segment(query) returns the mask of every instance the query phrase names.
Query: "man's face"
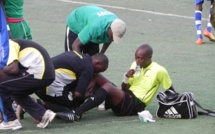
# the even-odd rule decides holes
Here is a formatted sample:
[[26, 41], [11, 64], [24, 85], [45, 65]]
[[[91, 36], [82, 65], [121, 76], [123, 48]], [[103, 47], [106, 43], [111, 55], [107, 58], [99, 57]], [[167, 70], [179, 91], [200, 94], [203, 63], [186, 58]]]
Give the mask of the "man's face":
[[135, 54], [135, 60], [137, 65], [140, 65], [141, 69], [142, 67], [145, 68], [151, 63], [151, 55], [149, 55], [146, 51], [142, 49], [138, 49]]
[[97, 73], [103, 72], [107, 70], [108, 66], [103, 65], [105, 64], [97, 63], [94, 67], [94, 72]]

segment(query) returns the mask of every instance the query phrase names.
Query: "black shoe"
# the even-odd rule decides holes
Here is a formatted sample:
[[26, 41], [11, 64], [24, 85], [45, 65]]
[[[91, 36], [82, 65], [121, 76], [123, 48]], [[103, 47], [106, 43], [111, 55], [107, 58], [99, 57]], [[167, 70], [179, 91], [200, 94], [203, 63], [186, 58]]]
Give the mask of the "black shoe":
[[75, 111], [70, 111], [72, 112], [59, 112], [57, 113], [57, 117], [58, 117], [65, 120], [73, 122], [75, 121], [79, 121], [81, 117], [81, 116], [76, 115], [74, 112]]

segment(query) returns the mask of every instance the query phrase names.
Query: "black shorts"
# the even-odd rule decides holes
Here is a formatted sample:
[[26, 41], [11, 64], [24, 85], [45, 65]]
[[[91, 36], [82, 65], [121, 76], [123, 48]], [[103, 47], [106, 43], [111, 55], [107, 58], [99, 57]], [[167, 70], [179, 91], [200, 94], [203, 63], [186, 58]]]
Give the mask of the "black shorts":
[[[78, 36], [78, 35], [74, 33], [70, 30], [69, 29], [67, 25], [66, 29], [65, 42], [65, 51], [67, 51], [71, 50], [73, 42], [75, 41]], [[86, 44], [81, 47], [81, 52], [85, 54], [86, 53], [90, 55], [91, 56], [97, 53], [99, 53], [99, 44], [91, 42], [90, 42]], [[71, 49], [68, 49], [69, 48]]]
[[137, 98], [136, 97], [130, 90], [126, 90], [124, 93], [124, 97], [122, 101], [119, 105], [114, 107], [109, 103], [108, 98], [106, 102], [105, 100], [105, 108], [106, 108], [110, 107], [115, 114], [115, 115], [120, 116], [126, 116], [137, 115], [137, 113], [144, 110], [146, 106], [142, 101]]

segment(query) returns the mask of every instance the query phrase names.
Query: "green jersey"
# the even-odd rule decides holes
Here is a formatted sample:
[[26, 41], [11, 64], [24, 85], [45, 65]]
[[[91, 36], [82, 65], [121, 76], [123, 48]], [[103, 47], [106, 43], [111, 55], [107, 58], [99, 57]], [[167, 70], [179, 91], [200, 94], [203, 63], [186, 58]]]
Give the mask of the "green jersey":
[[[149, 66], [145, 68], [141, 68], [140, 75], [137, 76], [135, 73], [134, 76], [135, 77], [129, 78], [129, 83], [130, 87], [129, 90], [131, 90], [136, 97], [146, 104], [146, 106], [149, 104], [154, 97], [160, 86], [161, 84], [164, 89], [168, 89], [171, 87], [172, 83], [172, 82], [166, 69], [158, 64], [154, 62], [152, 62]], [[131, 66], [131, 69], [135, 69], [136, 65], [136, 62], [133, 62]]]
[[114, 19], [118, 18], [115, 14], [102, 8], [95, 6], [91, 5], [93, 6], [83, 6], [76, 9], [72, 12], [70, 14], [67, 19], [67, 24], [70, 30], [76, 34], [78, 34], [79, 39], [82, 44], [84, 45], [91, 41], [92, 42], [99, 44], [102, 43], [110, 43], [111, 41], [108, 37], [108, 29]]
[[6, 14], [7, 17], [12, 18], [23, 18], [23, 2], [24, 4], [23, 0], [5, 0], [4, 6]]

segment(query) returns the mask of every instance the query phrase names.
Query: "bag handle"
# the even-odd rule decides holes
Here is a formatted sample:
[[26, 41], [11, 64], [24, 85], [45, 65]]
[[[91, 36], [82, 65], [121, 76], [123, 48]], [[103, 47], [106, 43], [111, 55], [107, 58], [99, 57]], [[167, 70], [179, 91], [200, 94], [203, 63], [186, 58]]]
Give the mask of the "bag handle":
[[194, 100], [194, 102], [196, 105], [197, 106], [203, 110], [205, 111], [198, 111], [198, 114], [201, 115], [206, 115], [210, 116], [215, 117], [215, 111], [203, 108], [199, 103]]

